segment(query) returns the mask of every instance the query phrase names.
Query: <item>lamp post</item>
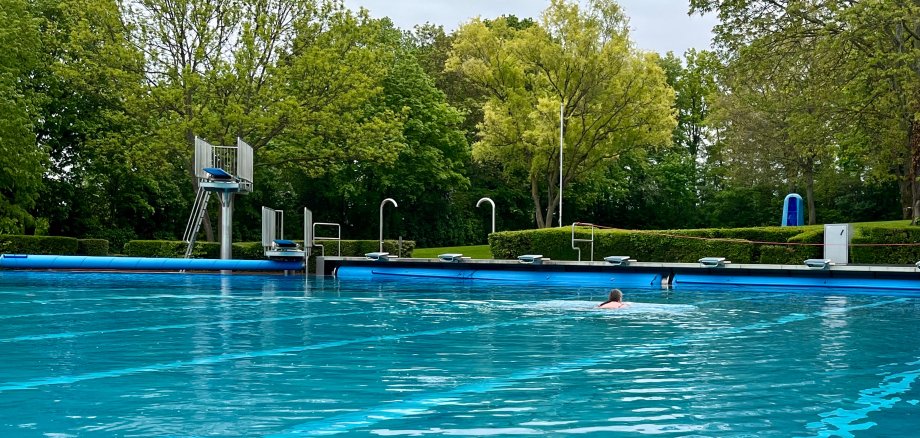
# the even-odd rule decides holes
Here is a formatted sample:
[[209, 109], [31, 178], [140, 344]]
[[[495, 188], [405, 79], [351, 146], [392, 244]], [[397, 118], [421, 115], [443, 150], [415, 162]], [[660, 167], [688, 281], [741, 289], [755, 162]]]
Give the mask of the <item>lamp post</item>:
[[492, 205], [491, 228], [491, 233], [495, 233], [495, 204], [493, 200], [487, 197], [484, 197], [479, 200], [476, 205], [477, 209], [483, 202], [487, 202]]
[[563, 155], [564, 133], [564, 102], [560, 104], [560, 148], [559, 171], [559, 214], [558, 219], [559, 227], [563, 227], [562, 209], [563, 201]]
[[395, 207], [398, 207], [396, 201], [391, 198], [387, 198], [382, 201], [380, 205], [379, 220], [379, 252], [384, 252], [382, 251], [383, 241], [383, 209], [386, 203], [389, 202]]

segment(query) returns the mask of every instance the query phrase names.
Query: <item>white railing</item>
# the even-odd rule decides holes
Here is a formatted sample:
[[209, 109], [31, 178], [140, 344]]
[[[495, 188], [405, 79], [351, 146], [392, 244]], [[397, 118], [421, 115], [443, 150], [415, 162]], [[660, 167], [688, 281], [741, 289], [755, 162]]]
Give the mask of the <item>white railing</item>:
[[[313, 239], [312, 246], [318, 246], [322, 248], [322, 256], [325, 256], [325, 250], [324, 245], [317, 243], [319, 241], [338, 241], [338, 245], [337, 256], [341, 256], [341, 228], [340, 224], [336, 223], [327, 223], [317, 222], [313, 224]], [[337, 237], [318, 237], [316, 233], [316, 226], [323, 226], [336, 227], [337, 231]]]
[[225, 146], [213, 145], [200, 138], [195, 137], [195, 174], [200, 179], [208, 179], [208, 174], [202, 169], [210, 167], [221, 168], [239, 181], [241, 192], [248, 193], [253, 190], [253, 169], [254, 155], [252, 147], [238, 137], [236, 146]]
[[241, 191], [246, 192], [250, 192], [253, 190], [254, 176], [253, 172], [254, 154], [252, 147], [240, 138], [237, 138], [237, 151], [238, 155], [237, 164], [237, 172], [235, 175], [241, 180]]
[[276, 210], [262, 206], [262, 246], [267, 250], [273, 246], [273, 241], [277, 239], [283, 239], [284, 214], [283, 210]]
[[[594, 235], [595, 225], [587, 223], [573, 222], [571, 228], [571, 247], [578, 252], [578, 261], [581, 261], [581, 247], [576, 246], [576, 242], [589, 242], [591, 250], [591, 261], [593, 261], [594, 249]], [[575, 239], [575, 229], [577, 225], [586, 226], [591, 226], [591, 239]]]

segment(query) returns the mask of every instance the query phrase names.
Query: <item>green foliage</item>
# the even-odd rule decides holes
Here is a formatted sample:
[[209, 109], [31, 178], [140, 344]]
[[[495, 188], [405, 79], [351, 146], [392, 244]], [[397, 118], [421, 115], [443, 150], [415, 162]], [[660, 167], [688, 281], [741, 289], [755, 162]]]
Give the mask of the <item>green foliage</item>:
[[0, 235], [0, 253], [34, 254], [41, 255], [74, 255], [78, 253], [79, 247], [79, 240], [75, 238], [54, 236], [33, 236], [11, 235]]
[[[817, 227], [761, 227], [755, 228], [644, 231], [610, 230], [595, 230], [594, 254], [596, 261], [611, 255], [627, 255], [641, 261], [674, 262], [695, 262], [704, 257], [723, 257], [735, 263], [766, 263], [801, 264], [805, 259], [818, 257], [821, 252], [820, 246], [790, 245], [771, 245], [771, 243], [820, 243], [824, 231]], [[524, 254], [540, 254], [557, 260], [577, 260], [577, 251], [571, 249], [571, 228], [556, 228], [554, 229], [496, 233], [490, 236], [490, 244], [495, 258], [511, 259]], [[590, 228], [576, 228], [576, 238], [590, 239]], [[590, 243], [577, 243], [582, 250], [582, 260], [589, 260]]]
[[474, 145], [473, 153], [476, 160], [501, 163], [509, 175], [525, 174], [534, 206], [537, 226], [542, 228], [550, 225], [559, 199], [560, 161], [559, 124], [564, 123], [564, 163], [561, 177], [564, 184], [574, 181], [629, 150], [666, 145], [676, 123], [670, 109], [674, 91], [665, 82], [665, 77], [654, 56], [636, 52], [629, 42], [626, 20], [618, 5], [610, 0], [592, 0], [582, 9], [577, 2], [553, 0], [538, 25], [522, 27], [503, 17], [488, 23], [475, 19], [457, 31], [451, 55], [446, 64], [447, 70], [461, 73], [486, 92], [488, 99], [483, 107], [484, 119], [480, 126], [480, 141]]
[[29, 83], [26, 79], [40, 64], [37, 54], [40, 48], [39, 20], [29, 10], [29, 2], [22, 0], [0, 0], [0, 115], [0, 194], [0, 233], [24, 233], [32, 220], [29, 210], [35, 203], [39, 193], [43, 164], [47, 156], [46, 152], [36, 144], [34, 128], [36, 108], [41, 96], [27, 87]]
[[78, 244], [78, 254], [90, 256], [105, 256], [109, 255], [109, 241], [102, 239], [79, 239]]
[[[183, 256], [187, 247], [187, 243], [180, 241], [166, 241], [132, 240], [125, 245], [125, 255], [138, 257], [174, 258]], [[263, 247], [260, 242], [239, 242], [233, 244], [233, 258], [257, 260], [265, 259]], [[342, 256], [363, 256], [367, 253], [378, 251], [378, 241], [363, 241], [341, 240]], [[192, 257], [197, 258], [216, 259], [220, 258], [220, 244], [212, 242], [196, 242]], [[400, 251], [398, 240], [384, 240], [384, 251], [389, 252], [394, 255], [401, 254], [402, 257], [410, 257], [415, 247], [415, 242], [404, 240]], [[336, 256], [337, 250], [336, 242], [326, 242], [326, 256]], [[322, 255], [321, 249], [317, 248], [313, 255]]]
[[857, 227], [851, 242], [854, 245], [850, 247], [850, 259], [852, 263], [859, 264], [913, 264], [920, 261], [920, 227], [911, 226], [899, 228], [889, 227], [861, 226]]

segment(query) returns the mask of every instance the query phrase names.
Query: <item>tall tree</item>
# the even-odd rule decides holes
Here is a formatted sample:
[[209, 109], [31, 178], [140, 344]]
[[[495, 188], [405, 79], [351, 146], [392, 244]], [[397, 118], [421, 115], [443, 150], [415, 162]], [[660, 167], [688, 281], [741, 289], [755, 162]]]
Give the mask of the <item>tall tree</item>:
[[[583, 10], [578, 3], [553, 0], [538, 25], [517, 29], [503, 17], [488, 24], [476, 19], [460, 28], [447, 66], [449, 70], [462, 72], [488, 92], [488, 100], [484, 107], [484, 120], [480, 126], [480, 141], [474, 145], [474, 157], [480, 160], [500, 162], [510, 174], [520, 169], [527, 173], [537, 226], [541, 228], [550, 226], [559, 202], [560, 158], [562, 162], [562, 183], [567, 184], [630, 149], [668, 144], [675, 121], [670, 109], [673, 93], [653, 55], [636, 52], [630, 45], [626, 20], [617, 4], [610, 0], [591, 0]], [[563, 158], [559, 154], [560, 112], [565, 136]]]
[[0, 203], [0, 233], [21, 233], [34, 220], [28, 211], [34, 204], [39, 191], [42, 172], [42, 164], [48, 155], [37, 145], [34, 133], [34, 119], [39, 96], [27, 87], [27, 79], [39, 65], [38, 54], [40, 49], [39, 22], [29, 9], [26, 0], [0, 0], [0, 115]]
[[[171, 149], [184, 161], [192, 184], [197, 183], [191, 164], [193, 137], [202, 136], [216, 143], [233, 144], [235, 137], [244, 137], [256, 150], [257, 166], [301, 167], [316, 175], [353, 161], [393, 161], [401, 144], [397, 141], [399, 114], [375, 112], [372, 102], [381, 92], [380, 80], [391, 58], [380, 37], [383, 25], [363, 12], [351, 13], [340, 0], [242, 0], [144, 0], [128, 5], [127, 12], [137, 29], [136, 40], [148, 58], [151, 111], [160, 122], [155, 136], [164, 149]], [[207, 219], [204, 229], [208, 239], [214, 238]], [[256, 168], [256, 180], [262, 170]]]
[[[915, 224], [920, 218], [920, 91], [920, 34], [920, 6], [917, 2], [896, 0], [862, 1], [837, 1], [783, 0], [764, 2], [749, 0], [726, 2], [711, 0], [691, 0], [691, 10], [699, 12], [717, 11], [722, 22], [715, 30], [718, 43], [727, 57], [734, 58], [755, 46], [760, 47], [758, 62], [767, 67], [791, 54], [800, 59], [810, 54], [817, 55], [815, 48], [820, 48], [825, 54], [847, 62], [829, 76], [836, 81], [832, 90], [848, 94], [850, 106], [844, 109], [851, 117], [849, 124], [858, 124], [873, 108], [884, 107], [892, 109], [887, 118], [899, 126], [900, 136], [881, 136], [873, 142], [878, 154], [903, 160], [896, 170], [904, 185], [905, 205], [910, 205]], [[852, 93], [855, 88], [862, 88], [861, 93]]]

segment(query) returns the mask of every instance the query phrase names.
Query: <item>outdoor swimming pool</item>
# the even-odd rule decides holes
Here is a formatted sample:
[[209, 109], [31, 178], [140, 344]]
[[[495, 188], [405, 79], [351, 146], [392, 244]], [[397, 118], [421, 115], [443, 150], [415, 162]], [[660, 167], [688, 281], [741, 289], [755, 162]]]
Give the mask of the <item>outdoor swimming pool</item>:
[[920, 296], [832, 290], [732, 289], [689, 291], [625, 289], [627, 300], [639, 303], [624, 311], [596, 310], [607, 290], [595, 288], [542, 288], [488, 284], [420, 282], [304, 281], [303, 277], [146, 274], [80, 274], [0, 271], [0, 436], [281, 436], [347, 434], [368, 436], [607, 435], [611, 433], [715, 436], [914, 436], [920, 427]]

